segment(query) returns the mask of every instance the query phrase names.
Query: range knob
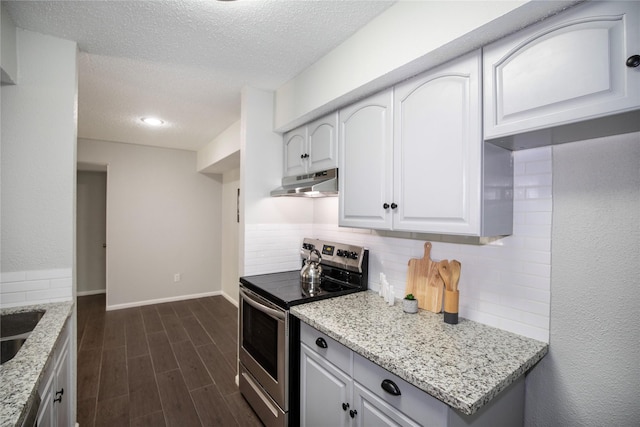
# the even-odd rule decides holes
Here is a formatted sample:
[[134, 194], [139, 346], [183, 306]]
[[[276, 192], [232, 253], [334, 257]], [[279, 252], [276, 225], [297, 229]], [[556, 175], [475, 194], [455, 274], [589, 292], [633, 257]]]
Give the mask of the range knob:
[[338, 257], [342, 257], [345, 256], [346, 253], [347, 252], [340, 249], [337, 250], [337, 255]]
[[355, 260], [359, 259], [358, 258], [358, 253], [353, 251], [351, 252], [349, 252], [348, 258]]

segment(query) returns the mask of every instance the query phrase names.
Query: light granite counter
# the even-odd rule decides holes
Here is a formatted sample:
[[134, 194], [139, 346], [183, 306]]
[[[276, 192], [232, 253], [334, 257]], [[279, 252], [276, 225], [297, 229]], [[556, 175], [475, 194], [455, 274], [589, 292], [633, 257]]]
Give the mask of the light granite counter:
[[45, 310], [45, 314], [31, 333], [20, 350], [13, 359], [0, 366], [0, 423], [1, 427], [21, 425], [28, 409], [34, 400], [37, 392], [37, 388], [43, 374], [44, 368], [51, 357], [59, 336], [67, 320], [73, 312], [73, 301], [26, 306], [2, 309], [1, 314], [38, 310]]
[[403, 313], [401, 302], [389, 307], [377, 293], [369, 291], [295, 306], [290, 309], [293, 315], [375, 363], [464, 414], [471, 415], [487, 403], [539, 361], [548, 352], [548, 344], [465, 319], [454, 325], [444, 324], [443, 315], [420, 310], [418, 314]]

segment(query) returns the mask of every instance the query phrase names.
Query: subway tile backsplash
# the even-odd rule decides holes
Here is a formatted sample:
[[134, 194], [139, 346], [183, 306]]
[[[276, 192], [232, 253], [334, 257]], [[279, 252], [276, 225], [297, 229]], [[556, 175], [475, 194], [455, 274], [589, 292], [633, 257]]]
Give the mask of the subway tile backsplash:
[[[289, 225], [285, 224], [261, 224], [247, 225], [245, 232], [245, 275], [299, 269], [299, 247], [303, 237], [312, 237], [366, 246], [370, 251], [370, 265], [369, 288], [377, 290], [379, 286], [379, 273], [384, 272], [398, 297], [404, 294], [408, 259], [422, 257], [424, 241], [433, 242], [431, 254], [433, 260], [456, 259], [462, 263], [460, 282], [460, 316], [545, 342], [549, 340], [552, 199], [552, 153], [551, 146], [514, 152], [514, 231], [512, 235], [484, 245], [451, 243], [441, 236], [385, 232], [337, 227], [337, 223], [322, 223]], [[328, 210], [320, 216], [337, 218], [338, 198], [317, 199], [317, 209]]]
[[47, 270], [40, 270], [13, 272], [3, 272], [0, 276], [0, 307], [10, 307], [64, 301], [71, 300], [73, 293], [72, 284], [73, 282], [71, 269], [49, 269]]

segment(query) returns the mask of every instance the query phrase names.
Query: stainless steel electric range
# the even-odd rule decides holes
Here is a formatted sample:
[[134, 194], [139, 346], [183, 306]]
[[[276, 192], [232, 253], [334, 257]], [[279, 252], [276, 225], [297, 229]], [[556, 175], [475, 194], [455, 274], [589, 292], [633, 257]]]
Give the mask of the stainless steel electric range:
[[362, 247], [314, 239], [304, 238], [300, 250], [301, 268], [310, 255], [320, 253], [322, 270], [319, 289], [311, 294], [302, 291], [300, 270], [241, 277], [240, 284], [239, 369], [240, 391], [267, 427], [299, 426], [299, 320], [288, 313], [291, 306], [366, 290], [368, 286], [368, 250]]

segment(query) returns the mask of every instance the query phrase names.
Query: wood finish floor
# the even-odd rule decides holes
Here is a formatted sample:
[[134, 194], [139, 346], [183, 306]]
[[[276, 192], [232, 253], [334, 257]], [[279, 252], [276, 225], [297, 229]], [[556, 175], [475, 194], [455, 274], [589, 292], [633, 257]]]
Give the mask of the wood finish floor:
[[237, 308], [222, 297], [211, 297], [105, 312], [105, 294], [78, 297], [78, 422], [81, 427], [108, 426], [181, 426], [262, 426], [260, 421], [241, 395], [235, 383], [237, 342]]

